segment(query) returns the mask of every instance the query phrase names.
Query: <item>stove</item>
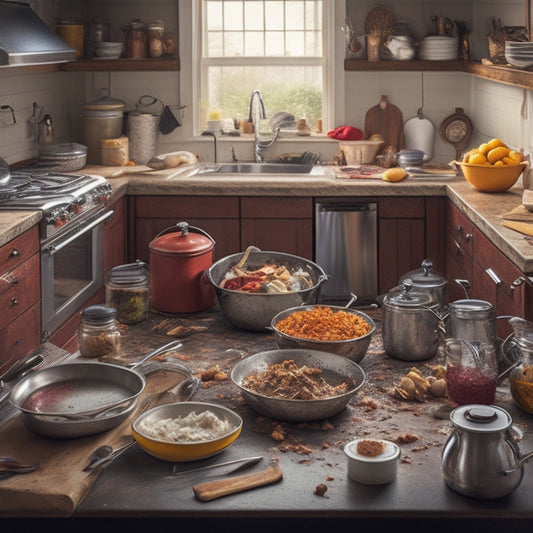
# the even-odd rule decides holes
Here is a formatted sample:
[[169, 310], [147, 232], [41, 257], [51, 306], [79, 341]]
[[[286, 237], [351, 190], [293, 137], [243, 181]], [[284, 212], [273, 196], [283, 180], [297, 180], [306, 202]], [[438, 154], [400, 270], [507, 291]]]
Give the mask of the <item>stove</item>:
[[112, 192], [111, 187], [104, 177], [90, 174], [59, 173], [43, 169], [34, 168], [12, 170], [9, 182], [5, 185], [0, 187], [0, 210], [40, 210], [43, 214], [40, 230], [41, 241], [47, 240], [66, 228], [71, 227], [73, 222], [82, 222], [92, 214], [104, 208]]

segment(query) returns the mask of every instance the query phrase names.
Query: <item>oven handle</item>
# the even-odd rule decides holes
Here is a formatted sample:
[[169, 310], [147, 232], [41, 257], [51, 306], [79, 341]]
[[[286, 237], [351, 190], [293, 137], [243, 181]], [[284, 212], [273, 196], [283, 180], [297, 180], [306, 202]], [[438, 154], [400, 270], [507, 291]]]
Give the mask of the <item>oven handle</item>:
[[52, 245], [47, 246], [45, 250], [50, 256], [54, 255], [59, 251], [66, 246], [85, 233], [91, 230], [98, 225], [109, 218], [114, 215], [114, 210], [110, 210], [93, 220], [86, 225], [83, 225], [82, 229], [69, 237], [56, 246]]

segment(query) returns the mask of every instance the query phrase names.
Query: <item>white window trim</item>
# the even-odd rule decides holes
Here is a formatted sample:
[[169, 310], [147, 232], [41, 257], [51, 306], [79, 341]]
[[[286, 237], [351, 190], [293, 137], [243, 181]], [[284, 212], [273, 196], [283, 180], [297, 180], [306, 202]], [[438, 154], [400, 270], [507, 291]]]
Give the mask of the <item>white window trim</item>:
[[[200, 22], [198, 15], [198, 7], [200, 0], [179, 0], [180, 80], [180, 101], [189, 108], [183, 120], [183, 133], [186, 137], [195, 138], [195, 126], [199, 112], [201, 43], [198, 37], [201, 33]], [[344, 22], [346, 14], [345, 2], [337, 0], [324, 0], [324, 6], [327, 16], [327, 22], [324, 28], [324, 44], [327, 48], [328, 54], [327, 64], [324, 73], [326, 80], [324, 87], [325, 112], [327, 116], [323, 117], [324, 128], [335, 127], [343, 123], [344, 117], [345, 104], [344, 85], [344, 66], [345, 38], [343, 33], [340, 29]]]

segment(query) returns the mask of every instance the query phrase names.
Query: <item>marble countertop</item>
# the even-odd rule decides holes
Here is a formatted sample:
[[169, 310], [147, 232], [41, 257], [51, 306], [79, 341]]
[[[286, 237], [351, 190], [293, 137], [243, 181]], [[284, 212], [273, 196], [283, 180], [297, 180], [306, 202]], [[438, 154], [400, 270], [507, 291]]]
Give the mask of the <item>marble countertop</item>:
[[[376, 178], [362, 179], [338, 179], [331, 168], [322, 176], [277, 176], [241, 175], [221, 176], [196, 174], [194, 165], [160, 171], [125, 174], [118, 178], [109, 178], [116, 198], [125, 194], [132, 195], [279, 196], [348, 197], [413, 196], [446, 196], [524, 273], [533, 273], [533, 248], [530, 243], [531, 238], [502, 225], [501, 216], [522, 203], [522, 180], [504, 193], [481, 193], [460, 177], [409, 178], [397, 183], [388, 183]], [[31, 211], [2, 211], [0, 215], [0, 245], [3, 245], [38, 222], [41, 217], [40, 213]], [[91, 167], [86, 167], [83, 172], [91, 173]]]

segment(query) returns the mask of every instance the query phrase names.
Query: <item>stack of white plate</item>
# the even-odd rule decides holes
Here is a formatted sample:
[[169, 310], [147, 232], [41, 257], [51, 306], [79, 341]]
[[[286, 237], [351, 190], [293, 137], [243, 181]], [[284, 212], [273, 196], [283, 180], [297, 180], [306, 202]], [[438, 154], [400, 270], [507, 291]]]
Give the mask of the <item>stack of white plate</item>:
[[533, 42], [521, 42], [505, 41], [505, 55], [507, 62], [516, 67], [525, 69], [533, 66]]
[[420, 43], [418, 55], [418, 59], [423, 60], [433, 60], [448, 61], [457, 60], [458, 52], [458, 41], [457, 37], [441, 36], [426, 36]]

